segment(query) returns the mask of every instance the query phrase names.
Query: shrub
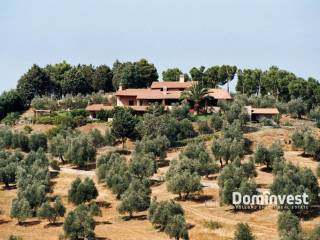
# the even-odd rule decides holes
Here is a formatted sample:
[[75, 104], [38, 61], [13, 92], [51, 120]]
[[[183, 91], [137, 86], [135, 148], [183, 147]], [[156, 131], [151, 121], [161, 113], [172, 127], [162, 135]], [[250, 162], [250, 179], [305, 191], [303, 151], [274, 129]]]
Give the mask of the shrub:
[[101, 147], [105, 145], [105, 139], [102, 135], [100, 131], [98, 129], [94, 129], [89, 132], [89, 138], [92, 144], [97, 148]]
[[200, 134], [208, 134], [212, 133], [212, 130], [209, 126], [207, 121], [199, 121], [198, 124], [198, 130]]
[[12, 113], [8, 113], [6, 117], [3, 120], [2, 118], [2, 122], [6, 125], [11, 126], [15, 125], [17, 121], [18, 121], [20, 117], [19, 113], [15, 112], [10, 112]]
[[60, 169], [59, 162], [56, 160], [52, 160], [50, 163], [50, 167], [54, 170], [59, 171]]
[[253, 240], [257, 238], [252, 234], [252, 231], [248, 224], [244, 223], [239, 223], [238, 225], [237, 223], [236, 230], [234, 236], [234, 240]]
[[84, 109], [74, 109], [76, 110], [71, 110], [70, 113], [71, 117], [76, 118], [74, 117], [78, 117], [80, 116], [85, 118], [89, 116], [89, 113]]
[[104, 140], [105, 138], [105, 144], [109, 146], [113, 146], [117, 144], [117, 140], [115, 136], [112, 133], [110, 129], [107, 129], [105, 135]]
[[82, 203], [88, 202], [92, 200], [97, 198], [98, 194], [98, 190], [96, 188], [94, 183], [91, 179], [87, 178], [82, 182], [80, 178], [78, 178], [73, 181], [71, 185], [71, 189], [68, 192], [68, 200], [72, 202], [77, 205], [81, 204]]
[[205, 227], [209, 229], [213, 230], [217, 229], [222, 228], [222, 223], [218, 221], [214, 221], [210, 220], [211, 221], [206, 221], [204, 224]]

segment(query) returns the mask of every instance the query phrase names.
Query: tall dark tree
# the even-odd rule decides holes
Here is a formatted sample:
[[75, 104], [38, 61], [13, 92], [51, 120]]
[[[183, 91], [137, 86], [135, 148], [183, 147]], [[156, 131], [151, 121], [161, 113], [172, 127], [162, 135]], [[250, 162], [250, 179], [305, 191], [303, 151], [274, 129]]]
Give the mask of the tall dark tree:
[[179, 81], [180, 75], [183, 74], [181, 70], [178, 68], [170, 68], [162, 72], [162, 77], [163, 81]]
[[3, 92], [0, 96], [0, 120], [6, 116], [8, 112], [18, 112], [24, 109], [24, 104], [25, 104], [19, 93], [15, 90], [9, 90], [11, 91]]
[[93, 80], [92, 84], [94, 91], [98, 92], [96, 91], [102, 90], [106, 92], [109, 92], [113, 90], [112, 80], [113, 74], [111, 70], [108, 66], [104, 65], [101, 65], [97, 67], [93, 75]]
[[30, 103], [31, 100], [36, 96], [42, 96], [48, 94], [52, 91], [52, 82], [51, 82], [49, 77], [45, 70], [39, 67], [38, 65], [34, 64], [19, 80], [17, 86], [17, 90], [19, 94], [25, 103]]
[[204, 75], [205, 67], [203, 66], [199, 67], [200, 68], [193, 67], [189, 72], [191, 76], [192, 81], [196, 81], [200, 82], [204, 80], [205, 73]]
[[65, 73], [65, 77], [61, 83], [62, 92], [65, 94], [69, 93], [75, 95], [79, 94], [77, 93], [83, 94], [90, 93], [92, 89], [91, 88], [91, 84], [88, 80], [86, 76], [80, 67], [75, 67]]

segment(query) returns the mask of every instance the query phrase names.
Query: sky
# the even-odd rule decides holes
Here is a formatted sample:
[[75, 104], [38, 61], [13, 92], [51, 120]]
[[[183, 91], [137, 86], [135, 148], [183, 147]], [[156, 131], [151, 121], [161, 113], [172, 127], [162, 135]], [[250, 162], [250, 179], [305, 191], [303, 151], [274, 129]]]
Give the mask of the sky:
[[226, 64], [235, 65], [241, 68], [259, 68], [266, 69], [273, 65], [293, 72], [297, 75], [306, 78], [312, 76], [320, 81], [320, 0], [154, 0], [11, 0], [9, 1], [0, 1], [0, 92], [14, 88], [21, 75], [27, 71], [33, 63], [43, 66], [60, 62], [64, 60], [72, 64], [91, 64], [95, 65], [106, 64], [111, 66], [116, 59], [123, 61], [134, 61], [144, 58], [156, 65], [159, 73], [168, 68], [178, 67], [186, 73], [194, 66], [209, 66]]

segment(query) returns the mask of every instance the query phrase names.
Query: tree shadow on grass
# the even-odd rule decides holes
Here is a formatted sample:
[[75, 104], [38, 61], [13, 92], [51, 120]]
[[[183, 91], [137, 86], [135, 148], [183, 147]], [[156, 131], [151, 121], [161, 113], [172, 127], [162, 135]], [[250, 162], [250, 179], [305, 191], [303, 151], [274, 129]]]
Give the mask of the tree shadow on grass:
[[157, 167], [160, 168], [169, 166], [170, 162], [169, 160], [158, 160], [157, 163]]
[[260, 171], [267, 173], [272, 173], [272, 169], [271, 168], [267, 168], [266, 166], [261, 168], [260, 167]]
[[59, 227], [63, 225], [63, 222], [58, 222], [54, 223], [49, 223], [44, 226], [44, 228], [57, 227]]
[[320, 207], [315, 207], [311, 209], [309, 209], [311, 210], [306, 212], [306, 213], [298, 215], [301, 218], [305, 221], [313, 220], [314, 219], [320, 216]]
[[96, 221], [96, 223], [95, 221], [96, 225], [109, 225], [113, 224], [109, 221]]
[[211, 195], [195, 195], [193, 196], [192, 196], [188, 199], [191, 201], [198, 203], [203, 203], [208, 201], [212, 201], [213, 200], [213, 196]]
[[141, 215], [133, 215], [132, 217], [128, 216], [124, 216], [123, 215], [122, 220], [126, 221], [135, 220], [145, 220], [147, 219], [147, 215], [143, 214]]
[[23, 222], [19, 224], [18, 222], [17, 224], [18, 226], [29, 227], [40, 224], [42, 222], [38, 220], [33, 221]]
[[11, 222], [10, 220], [0, 220], [0, 225], [5, 224]]
[[112, 206], [110, 205], [112, 204], [106, 201], [97, 201], [96, 204], [101, 208], [111, 208]]
[[17, 189], [16, 185], [14, 184], [12, 185], [7, 186], [9, 187], [3, 186], [1, 190], [6, 191], [14, 190]]

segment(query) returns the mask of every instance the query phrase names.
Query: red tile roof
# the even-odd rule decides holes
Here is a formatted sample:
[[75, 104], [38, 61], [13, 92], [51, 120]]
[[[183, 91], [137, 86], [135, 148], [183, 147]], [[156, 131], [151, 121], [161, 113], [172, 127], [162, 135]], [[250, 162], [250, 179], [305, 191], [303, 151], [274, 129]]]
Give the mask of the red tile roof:
[[252, 115], [253, 114], [270, 114], [272, 115], [279, 114], [279, 112], [277, 108], [251, 108]]
[[109, 106], [102, 104], [91, 104], [93, 105], [88, 105], [85, 110], [88, 111], [96, 111], [105, 110], [109, 110], [113, 109], [113, 106]]
[[214, 98], [220, 100], [218, 99], [225, 100], [231, 100], [232, 98], [230, 94], [224, 89], [214, 88], [216, 89], [210, 88], [212, 89], [208, 89], [208, 95]]
[[150, 89], [139, 89], [131, 88], [133, 89], [118, 90], [115, 95], [118, 96], [136, 96], [140, 93], [146, 93], [152, 90]]
[[139, 93], [137, 96], [137, 99], [180, 99], [181, 93], [180, 91], [168, 91], [166, 92], [158, 90], [151, 90], [153, 91], [143, 93]]
[[183, 89], [190, 88], [194, 82], [188, 81], [190, 82], [153, 82], [151, 86], [151, 89], [162, 89], [163, 87], [167, 87], [168, 91], [170, 89]]

